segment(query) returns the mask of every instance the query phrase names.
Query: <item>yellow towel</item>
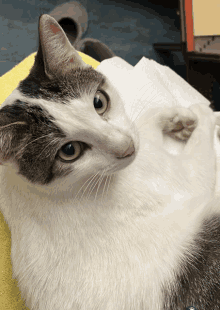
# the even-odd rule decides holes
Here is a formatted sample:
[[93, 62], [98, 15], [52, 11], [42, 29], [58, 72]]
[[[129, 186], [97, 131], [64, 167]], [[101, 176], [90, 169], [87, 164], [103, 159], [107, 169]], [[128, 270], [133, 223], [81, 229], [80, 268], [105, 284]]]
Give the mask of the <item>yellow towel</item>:
[[[11, 250], [11, 242], [10, 231], [0, 211], [0, 310], [28, 310], [21, 298], [19, 290], [17, 286], [17, 282], [12, 279], [12, 269], [10, 257]], [[0, 106], [5, 100], [12, 92], [18, 85], [20, 81], [24, 79], [28, 74], [34, 62], [34, 58], [36, 53], [33, 53], [12, 69], [1, 77], [0, 78]], [[91, 65], [95, 70], [100, 63], [89, 56], [88, 56], [80, 52], [79, 53], [84, 62]]]
[[[0, 106], [5, 100], [12, 92], [18, 85], [20, 81], [24, 79], [28, 75], [31, 68], [34, 63], [34, 60], [36, 53], [33, 53], [30, 55], [17, 65], [1, 77], [0, 78]], [[90, 65], [95, 69], [97, 68], [97, 67], [100, 63], [94, 59], [87, 55], [81, 52], [78, 52], [79, 54], [82, 58], [84, 62]]]

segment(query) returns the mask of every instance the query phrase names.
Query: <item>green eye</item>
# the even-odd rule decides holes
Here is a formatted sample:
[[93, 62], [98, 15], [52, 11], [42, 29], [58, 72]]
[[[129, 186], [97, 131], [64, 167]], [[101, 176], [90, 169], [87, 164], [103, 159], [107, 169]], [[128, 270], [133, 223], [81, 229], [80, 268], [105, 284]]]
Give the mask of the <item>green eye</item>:
[[107, 110], [108, 106], [108, 101], [107, 97], [102, 93], [103, 92], [97, 91], [94, 98], [94, 107], [96, 111], [99, 115], [101, 115]]
[[78, 157], [80, 156], [81, 152], [81, 146], [79, 142], [70, 142], [66, 144], [59, 150], [58, 154], [61, 159], [65, 161], [72, 161]]

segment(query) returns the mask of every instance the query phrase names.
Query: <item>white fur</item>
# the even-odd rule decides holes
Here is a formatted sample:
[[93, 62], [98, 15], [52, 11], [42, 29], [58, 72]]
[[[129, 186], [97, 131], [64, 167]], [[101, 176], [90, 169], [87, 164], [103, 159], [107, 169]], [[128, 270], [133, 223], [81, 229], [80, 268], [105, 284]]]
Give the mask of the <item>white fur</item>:
[[[146, 116], [146, 127], [140, 130], [140, 145], [135, 127], [126, 116], [122, 105], [108, 83], [106, 87], [112, 101], [112, 108], [105, 120], [97, 115], [91, 103], [92, 98], [83, 98], [79, 110], [77, 101], [71, 101], [69, 105], [53, 105], [49, 102], [31, 99], [27, 101], [42, 105], [57, 120], [57, 124], [67, 133], [70, 140], [87, 140], [94, 145], [94, 149], [73, 164], [75, 172], [62, 179], [58, 179], [48, 186], [31, 185], [26, 179], [17, 174], [17, 170], [13, 163], [1, 167], [1, 209], [10, 227], [12, 236], [12, 260], [14, 276], [18, 279], [19, 286], [29, 308], [35, 310], [162, 310], [162, 287], [167, 286], [174, 281], [175, 273], [181, 265], [181, 259], [191, 259], [183, 256], [184, 249], [197, 251], [192, 239], [198, 231], [202, 220], [214, 210], [206, 209], [206, 204], [212, 198], [215, 181], [215, 158], [211, 143], [215, 124], [211, 113], [206, 106], [194, 107], [194, 111], [201, 121], [190, 139], [191, 143], [186, 153], [175, 157], [165, 152], [157, 139], [161, 129], [156, 124], [156, 115]], [[127, 137], [133, 137], [138, 154], [133, 162], [128, 158], [118, 161], [110, 152], [111, 146], [114, 152], [126, 147]], [[105, 168], [109, 170], [90, 192], [93, 183], [80, 189], [89, 178], [100, 171], [101, 176]]]

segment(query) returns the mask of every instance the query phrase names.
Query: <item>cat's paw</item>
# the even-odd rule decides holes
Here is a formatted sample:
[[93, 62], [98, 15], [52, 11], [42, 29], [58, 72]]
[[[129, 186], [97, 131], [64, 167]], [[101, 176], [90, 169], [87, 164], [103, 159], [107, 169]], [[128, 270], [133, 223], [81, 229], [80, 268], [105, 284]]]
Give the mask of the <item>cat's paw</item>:
[[198, 121], [196, 114], [194, 113], [189, 109], [181, 107], [173, 107], [175, 108], [170, 108], [166, 110], [162, 117], [163, 129], [163, 131], [171, 136], [180, 140], [187, 140], [191, 135], [194, 129], [196, 128], [197, 124], [197, 119]]

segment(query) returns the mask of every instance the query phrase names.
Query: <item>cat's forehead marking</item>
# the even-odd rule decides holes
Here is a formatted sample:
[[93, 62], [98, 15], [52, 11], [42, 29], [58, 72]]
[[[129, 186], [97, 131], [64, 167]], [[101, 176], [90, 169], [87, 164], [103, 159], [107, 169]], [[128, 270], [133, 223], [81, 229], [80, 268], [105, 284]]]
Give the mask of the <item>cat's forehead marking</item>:
[[[27, 141], [26, 145], [21, 145], [20, 149], [20, 153], [16, 160], [19, 168], [19, 173], [27, 178], [29, 181], [40, 184], [47, 184], [57, 177], [64, 176], [72, 172], [72, 167], [59, 164], [55, 159], [58, 149], [65, 143], [67, 136], [71, 136], [77, 127], [78, 122], [73, 123], [73, 108], [76, 116], [80, 114], [80, 107], [83, 101], [87, 103], [93, 93], [106, 82], [104, 76], [100, 73], [91, 68], [73, 70], [62, 79], [56, 79], [51, 82], [45, 75], [41, 75], [39, 71], [33, 71], [26, 79], [21, 82], [19, 86], [6, 100], [1, 108], [11, 118], [7, 121], [11, 123], [13, 119], [25, 121], [30, 125], [29, 130], [24, 137]], [[78, 100], [81, 104], [77, 104]], [[76, 103], [73, 106], [72, 102]]]
[[[75, 136], [80, 130], [85, 122], [87, 125], [93, 123], [93, 119], [88, 108], [89, 104], [94, 110], [93, 103], [93, 96], [86, 94], [82, 95], [82, 97], [78, 99], [69, 99], [67, 104], [58, 104], [52, 100], [39, 99], [26, 97], [19, 90], [15, 90], [14, 92], [3, 106], [8, 105], [6, 106], [14, 105], [18, 98], [22, 102], [26, 102], [27, 105], [32, 106], [37, 106], [41, 108], [45, 115], [50, 115], [50, 119], [53, 119], [53, 124], [55, 125], [71, 139], [75, 137]], [[81, 115], [84, 115], [83, 119], [82, 119]]]
[[45, 74], [38, 66], [35, 70], [32, 70], [28, 77], [22, 81], [19, 85], [18, 90], [27, 97], [39, 99], [52, 100], [55, 102], [63, 103], [67, 103], [71, 98], [79, 98], [85, 93], [89, 93], [94, 92], [97, 88], [102, 86], [105, 82], [105, 77], [100, 73], [96, 71], [91, 67], [82, 69], [78, 68], [74, 70], [70, 70], [66, 75], [55, 78], [51, 81]]
[[[3, 107], [0, 112], [4, 114], [4, 117], [8, 123], [16, 121], [25, 121], [28, 125], [28, 129], [22, 133], [22, 140], [18, 150], [15, 154], [16, 162], [18, 167], [19, 173], [28, 179], [29, 181], [40, 184], [47, 184], [57, 177], [63, 176], [68, 174], [72, 171], [70, 167], [63, 167], [56, 164], [55, 159], [58, 149], [61, 147], [66, 136], [62, 129], [55, 124], [54, 117], [48, 113], [47, 109], [45, 109], [37, 104], [30, 103], [26, 101], [17, 100], [12, 103]], [[20, 133], [16, 132], [14, 138], [15, 140], [20, 141], [18, 138]], [[14, 153], [13, 145], [11, 152]]]

